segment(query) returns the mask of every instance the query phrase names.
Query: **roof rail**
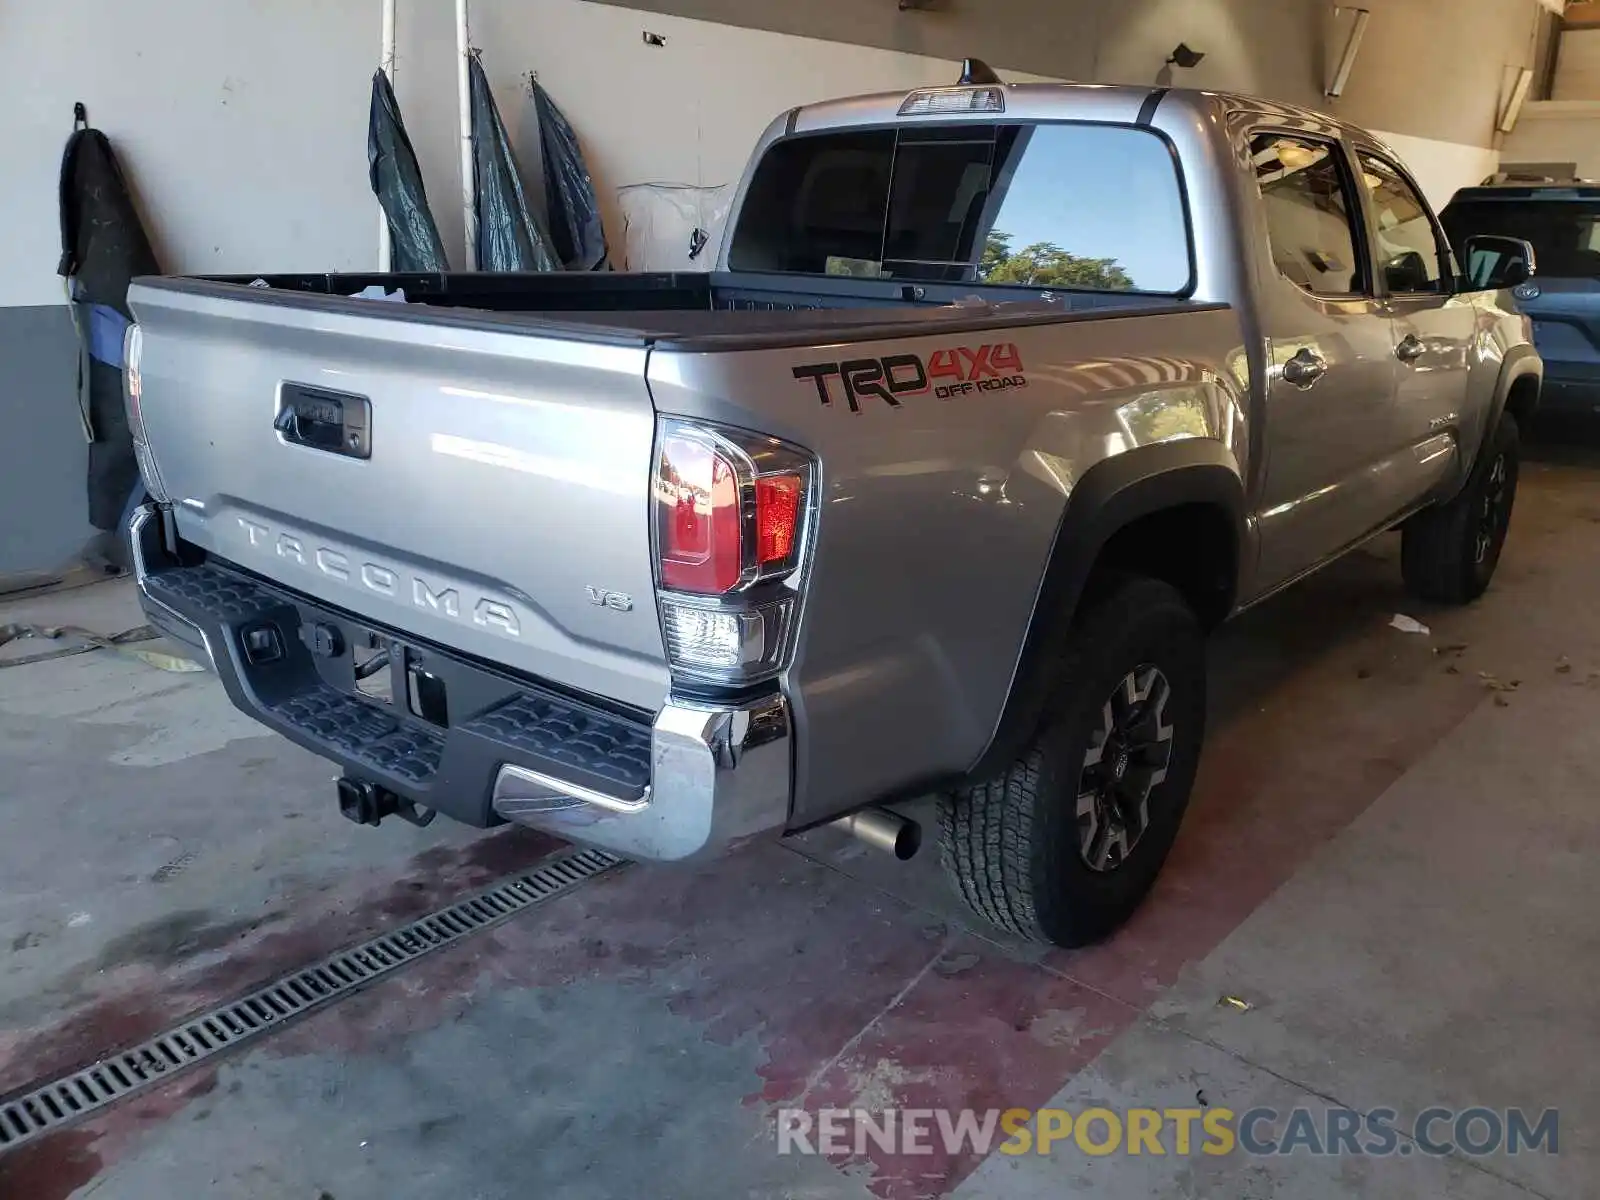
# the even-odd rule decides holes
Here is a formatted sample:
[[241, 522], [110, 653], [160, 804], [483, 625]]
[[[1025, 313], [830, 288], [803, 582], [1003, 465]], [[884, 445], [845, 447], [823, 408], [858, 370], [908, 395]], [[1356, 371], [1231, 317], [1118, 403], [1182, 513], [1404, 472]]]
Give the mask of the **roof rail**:
[[1562, 185], [1569, 186], [1582, 185], [1590, 182], [1574, 175], [1559, 177], [1547, 174], [1518, 171], [1500, 171], [1486, 177], [1479, 186], [1488, 187], [1508, 185]]

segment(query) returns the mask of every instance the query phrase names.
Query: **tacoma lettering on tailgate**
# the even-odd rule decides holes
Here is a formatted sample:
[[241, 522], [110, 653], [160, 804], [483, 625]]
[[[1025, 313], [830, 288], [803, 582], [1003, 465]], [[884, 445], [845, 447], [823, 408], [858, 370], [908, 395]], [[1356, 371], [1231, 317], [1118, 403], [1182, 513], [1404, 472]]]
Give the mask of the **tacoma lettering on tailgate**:
[[321, 577], [449, 619], [468, 621], [483, 628], [514, 638], [521, 637], [520, 622], [513, 605], [490, 596], [467, 594], [452, 586], [437, 586], [413, 572], [371, 561], [362, 561], [341, 550], [317, 544], [313, 539], [273, 529], [262, 523], [241, 517], [237, 519], [251, 547], [274, 554], [279, 561], [296, 564]]

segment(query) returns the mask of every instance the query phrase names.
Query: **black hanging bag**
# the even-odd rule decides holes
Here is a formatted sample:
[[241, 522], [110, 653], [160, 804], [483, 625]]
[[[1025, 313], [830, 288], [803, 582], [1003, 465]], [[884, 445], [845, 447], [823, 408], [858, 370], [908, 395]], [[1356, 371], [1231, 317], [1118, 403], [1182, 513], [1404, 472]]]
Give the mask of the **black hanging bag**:
[[62, 254], [57, 272], [64, 278], [80, 342], [78, 377], [79, 406], [89, 449], [87, 490], [90, 524], [103, 531], [116, 531], [141, 482], [122, 396], [123, 337], [131, 317], [127, 304], [127, 289], [132, 278], [161, 272], [111, 144], [101, 131], [89, 127], [82, 104], [74, 109], [74, 130], [63, 153], [59, 191]]

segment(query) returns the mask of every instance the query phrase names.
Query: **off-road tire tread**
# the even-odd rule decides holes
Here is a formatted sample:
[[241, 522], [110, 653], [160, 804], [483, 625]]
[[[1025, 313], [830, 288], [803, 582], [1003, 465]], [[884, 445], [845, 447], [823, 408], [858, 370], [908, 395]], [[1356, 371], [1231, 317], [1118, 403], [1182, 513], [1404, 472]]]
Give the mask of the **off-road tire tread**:
[[1423, 601], [1450, 606], [1462, 606], [1479, 598], [1488, 587], [1489, 578], [1479, 579], [1472, 556], [1474, 546], [1473, 523], [1484, 480], [1497, 454], [1508, 451], [1514, 460], [1519, 455], [1520, 437], [1516, 419], [1507, 412], [1484, 446], [1468, 484], [1450, 502], [1425, 509], [1408, 520], [1402, 530], [1402, 577], [1409, 592]]
[[1056, 848], [1077, 836], [1076, 816], [1044, 794], [1048, 786], [1044, 744], [1056, 734], [1055, 723], [1064, 703], [1076, 698], [1067, 690], [1084, 674], [1090, 655], [1135, 621], [1146, 619], [1153, 609], [1176, 608], [1193, 626], [1197, 642], [1204, 637], [1197, 621], [1179, 593], [1164, 581], [1126, 575], [1096, 590], [1097, 598], [1078, 620], [1052, 673], [1064, 690], [1046, 709], [1039, 731], [1021, 757], [999, 776], [965, 791], [940, 796], [938, 809], [942, 861], [945, 873], [959, 896], [971, 910], [1003, 931], [1031, 941], [1052, 941], [1041, 921], [1035, 896], [1032, 864], [1037, 838]]

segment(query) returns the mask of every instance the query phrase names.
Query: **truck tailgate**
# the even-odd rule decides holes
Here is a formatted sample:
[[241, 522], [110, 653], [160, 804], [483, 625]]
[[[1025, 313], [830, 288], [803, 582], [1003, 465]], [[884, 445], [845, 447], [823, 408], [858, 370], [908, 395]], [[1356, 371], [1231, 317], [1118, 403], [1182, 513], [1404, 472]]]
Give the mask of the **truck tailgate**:
[[141, 412], [160, 483], [172, 500], [181, 537], [232, 563], [380, 624], [582, 691], [654, 710], [667, 692], [668, 678], [656, 611], [647, 507], [655, 419], [645, 379], [646, 346], [552, 337], [524, 318], [476, 319], [379, 301], [310, 299], [262, 289], [171, 281], [138, 283], [129, 300], [143, 336]]

